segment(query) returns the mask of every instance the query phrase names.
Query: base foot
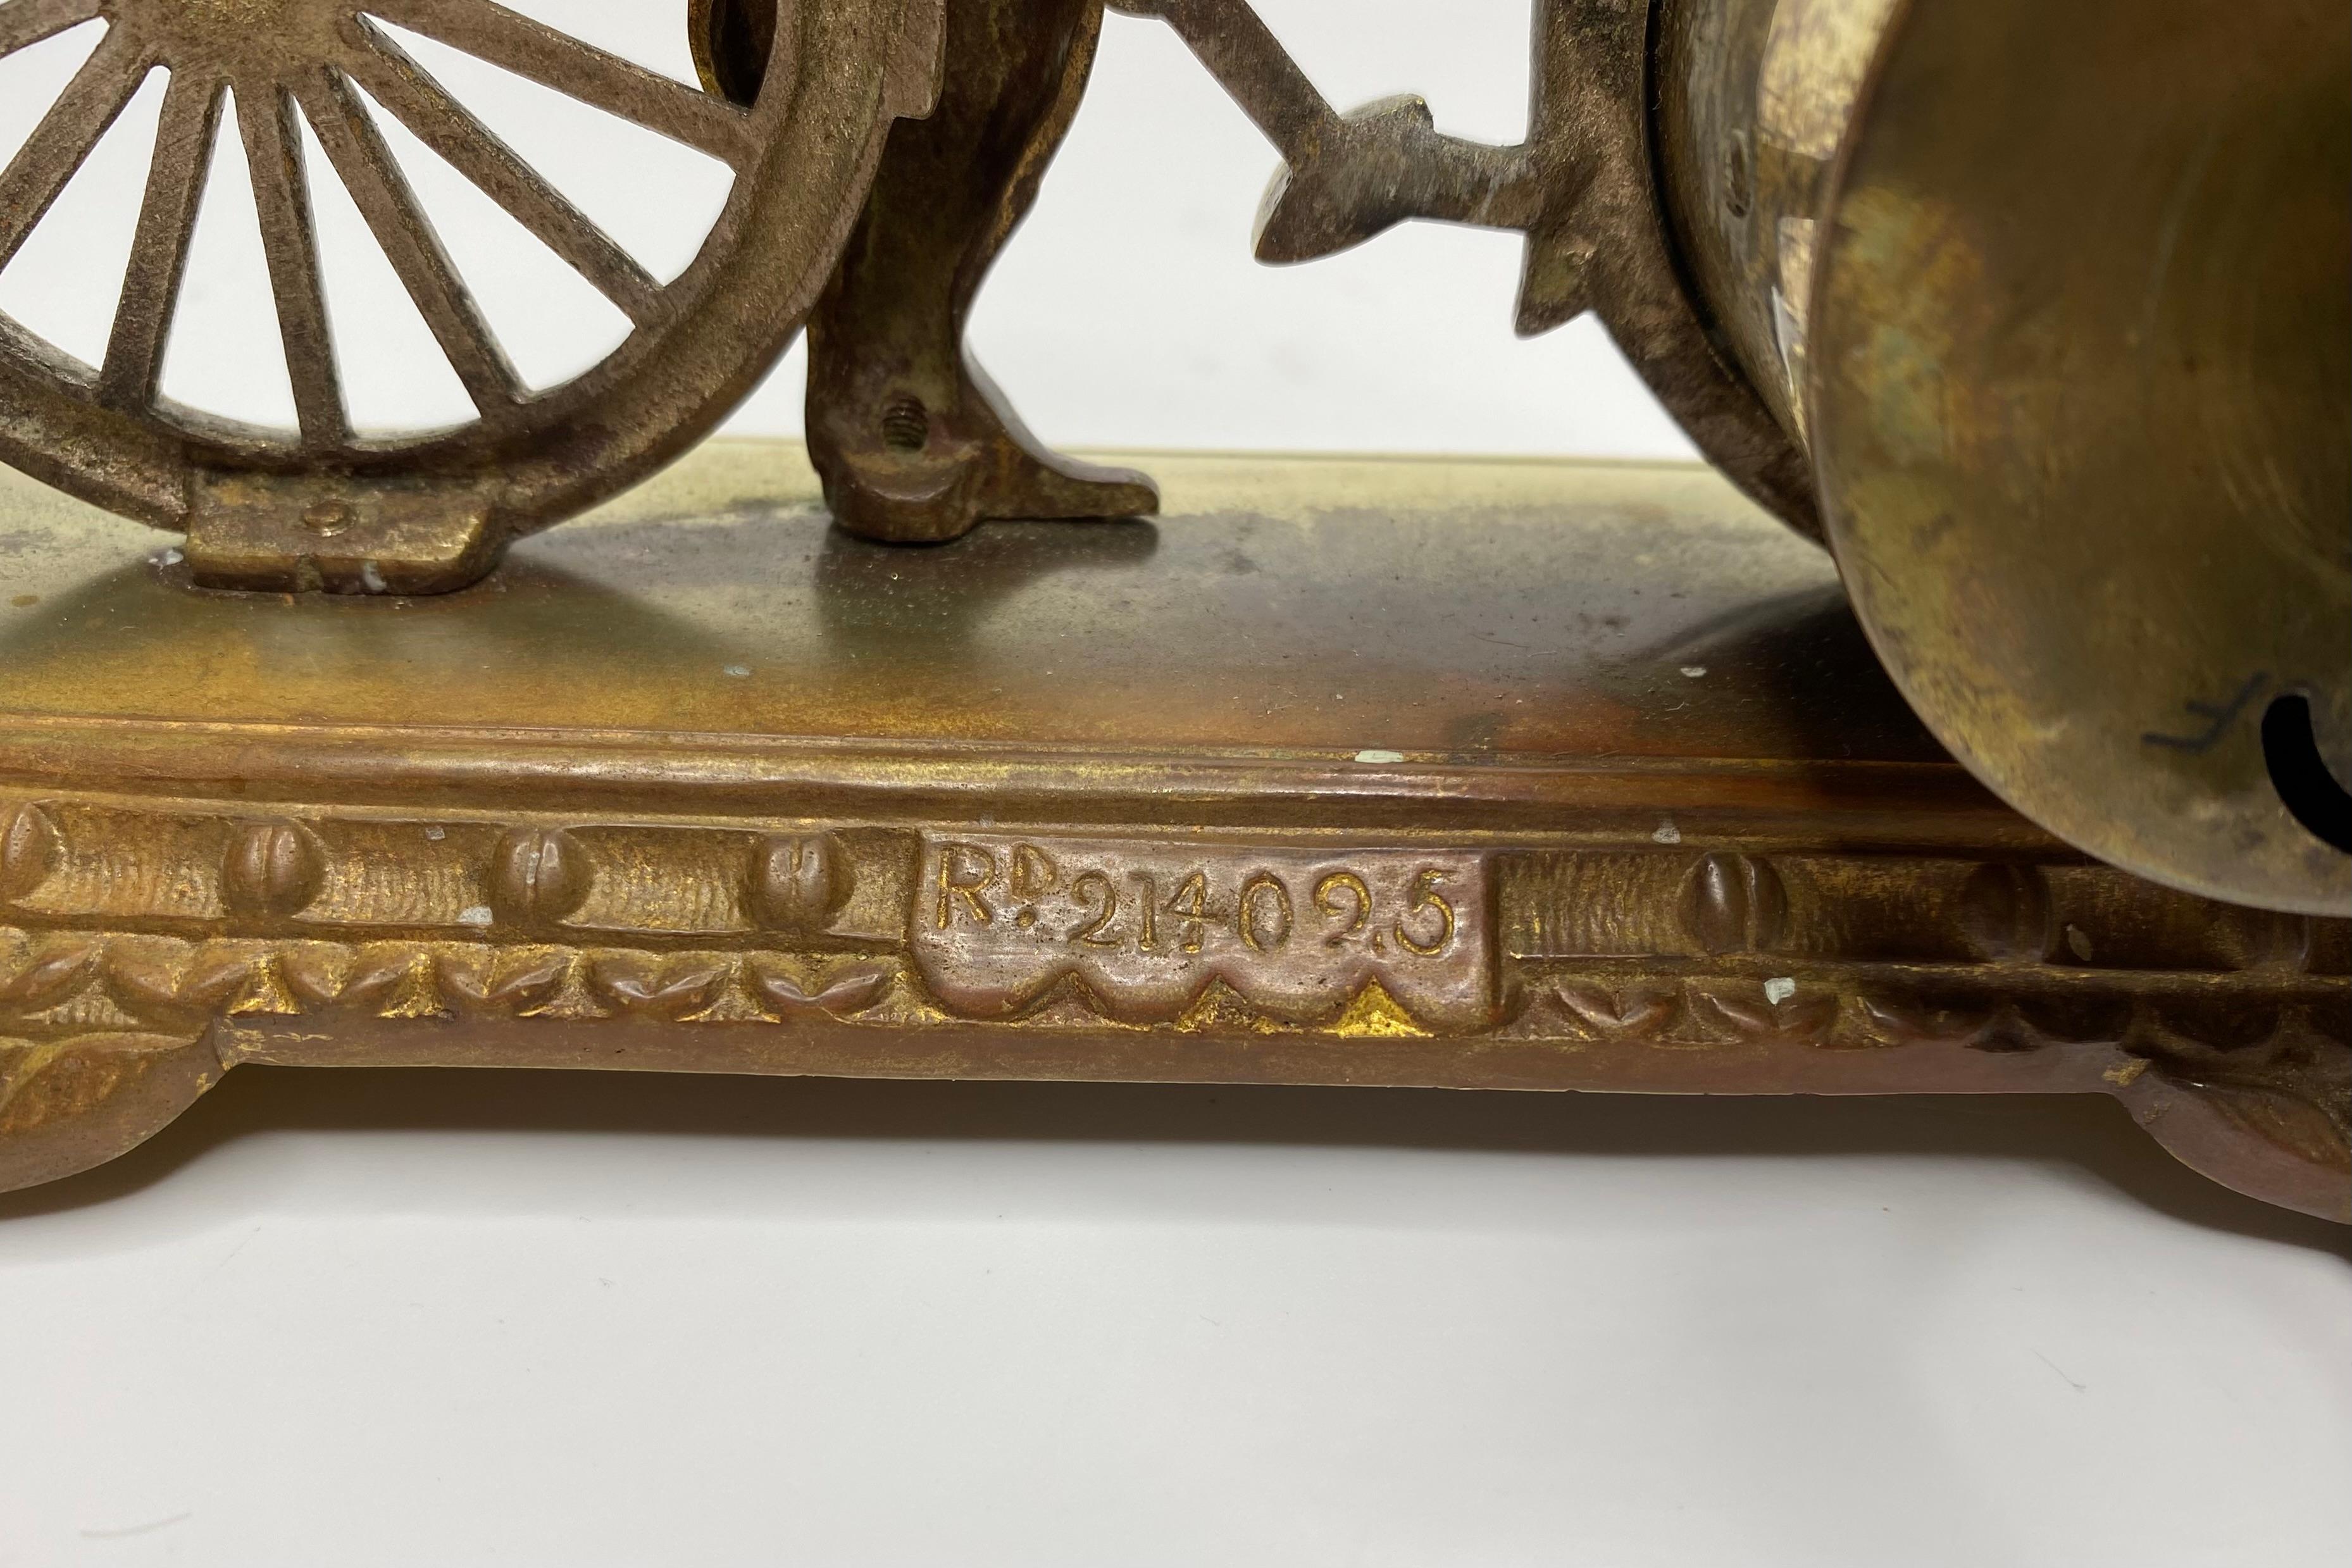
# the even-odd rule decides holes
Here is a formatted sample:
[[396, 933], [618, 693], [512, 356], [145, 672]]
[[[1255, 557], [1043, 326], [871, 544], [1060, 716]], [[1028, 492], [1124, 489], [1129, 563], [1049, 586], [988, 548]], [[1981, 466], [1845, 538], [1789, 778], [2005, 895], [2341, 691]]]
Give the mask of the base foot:
[[266, 592], [425, 596], [456, 591], [478, 582], [496, 566], [506, 544], [504, 530], [493, 524], [488, 506], [445, 487], [352, 479], [226, 473], [200, 479], [191, 501], [185, 552], [193, 582], [200, 587]]
[[0, 1039], [0, 1192], [26, 1187], [79, 1173], [121, 1155], [163, 1128], [217, 1081], [224, 1070], [208, 1037], [190, 1042], [137, 1035], [113, 1035], [85, 1039], [35, 1043]]

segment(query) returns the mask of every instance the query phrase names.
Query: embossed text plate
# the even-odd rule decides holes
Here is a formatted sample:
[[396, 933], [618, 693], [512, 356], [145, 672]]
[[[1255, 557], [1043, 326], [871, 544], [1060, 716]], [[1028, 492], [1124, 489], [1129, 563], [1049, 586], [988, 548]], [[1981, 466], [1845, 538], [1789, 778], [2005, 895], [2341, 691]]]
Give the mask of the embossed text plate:
[[1200, 842], [935, 834], [925, 838], [912, 946], [924, 981], [950, 1005], [983, 1016], [1009, 1013], [1071, 979], [1086, 985], [1114, 1017], [1174, 1019], [1220, 981], [1245, 1003], [1286, 1022], [1331, 1022], [1374, 983], [1414, 1016], [1433, 1024], [1474, 1027], [1492, 1015], [1494, 941], [1485, 857], [1367, 847], [1335, 852]]

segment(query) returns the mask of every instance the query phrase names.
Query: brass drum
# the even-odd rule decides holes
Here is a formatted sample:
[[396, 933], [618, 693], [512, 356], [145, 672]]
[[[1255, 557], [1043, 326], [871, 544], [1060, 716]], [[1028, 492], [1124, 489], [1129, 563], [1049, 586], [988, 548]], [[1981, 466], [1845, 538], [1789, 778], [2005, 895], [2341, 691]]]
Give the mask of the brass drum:
[[1660, 174], [1678, 248], [1719, 340], [1814, 468], [1828, 539], [1877, 654], [1938, 737], [1987, 784], [2046, 828], [2126, 869], [2205, 896], [2318, 915], [2352, 910], [2352, 10], [2321, 0], [1662, 0], [1654, 41]]

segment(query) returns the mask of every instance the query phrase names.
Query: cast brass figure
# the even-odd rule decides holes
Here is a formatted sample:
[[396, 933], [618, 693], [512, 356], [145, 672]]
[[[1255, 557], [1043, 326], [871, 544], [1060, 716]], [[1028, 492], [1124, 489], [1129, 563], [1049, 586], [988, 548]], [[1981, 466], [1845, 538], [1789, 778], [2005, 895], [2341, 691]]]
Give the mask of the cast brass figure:
[[[1033, 202], [1048, 162], [1076, 110], [1102, 21], [1099, 0], [960, 0], [948, 10], [947, 68], [933, 113], [895, 125], [857, 227], [810, 323], [811, 374], [805, 429], [836, 522], [867, 537], [908, 543], [957, 538], [983, 519], [1059, 519], [1133, 516], [1157, 510], [1157, 491], [1140, 472], [1099, 469], [1043, 449], [963, 345], [965, 320], [987, 268]], [[764, 0], [714, 0], [716, 5], [766, 15]]]

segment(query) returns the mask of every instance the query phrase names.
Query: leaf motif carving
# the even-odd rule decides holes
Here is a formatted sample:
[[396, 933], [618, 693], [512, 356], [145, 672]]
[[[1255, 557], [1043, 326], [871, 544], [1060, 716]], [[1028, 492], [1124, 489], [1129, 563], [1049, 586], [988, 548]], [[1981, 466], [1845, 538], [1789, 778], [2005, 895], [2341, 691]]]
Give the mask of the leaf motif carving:
[[709, 1006], [730, 981], [737, 966], [731, 957], [694, 955], [668, 960], [634, 954], [601, 955], [592, 966], [592, 981], [599, 994], [628, 1010], [648, 1012], [674, 1018]]
[[351, 953], [340, 945], [320, 942], [289, 943], [282, 952], [282, 968], [289, 989], [310, 1007], [323, 1007], [336, 1003], [345, 993], [353, 965]]
[[762, 999], [782, 1015], [821, 1013], [838, 1017], [864, 1010], [879, 1001], [889, 986], [895, 972], [887, 963], [853, 964], [809, 985], [780, 969], [761, 963], [750, 966], [751, 982]]
[[26, 1012], [42, 1010], [69, 997], [94, 976], [103, 952], [103, 941], [96, 938], [68, 938], [33, 950], [25, 966], [13, 975], [0, 979], [0, 1007]]
[[189, 942], [169, 938], [135, 936], [115, 940], [107, 945], [103, 964], [104, 983], [117, 1004], [134, 1015], [160, 1021], [183, 1022], [202, 1016], [203, 1005], [183, 995], [184, 976], [194, 950]]
[[1734, 994], [1721, 987], [1698, 990], [1696, 999], [1701, 1008], [1739, 1037], [1754, 1041], [1813, 1039], [1824, 1040], [1836, 1022], [1841, 1002], [1834, 993], [1799, 994], [1777, 1002], [1761, 995]]
[[520, 1014], [550, 1004], [561, 991], [570, 969], [571, 956], [559, 950], [536, 948], [504, 953], [491, 948], [477, 946], [446, 954], [441, 966], [444, 988], [471, 1012]]
[[1594, 1040], [1653, 1039], [1664, 1033], [1681, 1014], [1681, 998], [1674, 989], [1637, 987], [1610, 989], [1562, 984], [1553, 993], [1570, 1018], [1570, 1028]]

